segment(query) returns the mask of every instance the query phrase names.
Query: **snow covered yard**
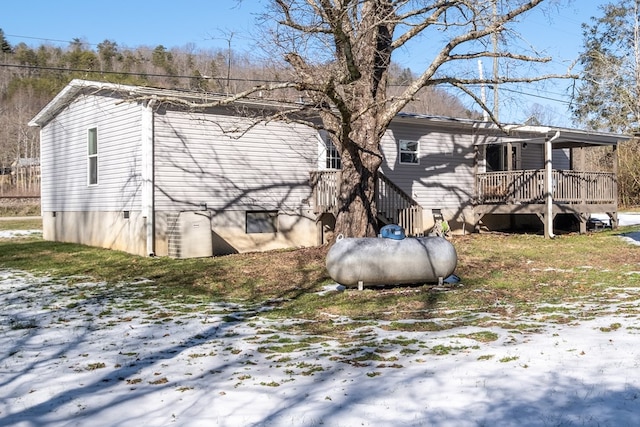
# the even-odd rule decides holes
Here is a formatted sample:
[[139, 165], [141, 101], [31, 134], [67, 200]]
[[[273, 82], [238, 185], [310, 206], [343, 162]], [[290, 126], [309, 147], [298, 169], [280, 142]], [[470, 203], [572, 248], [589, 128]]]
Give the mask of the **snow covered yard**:
[[[17, 271], [0, 270], [0, 425], [41, 426], [168, 426], [355, 426], [492, 426], [619, 426], [640, 424], [639, 330], [640, 289], [620, 287], [609, 301], [600, 305], [584, 302], [548, 307], [527, 319], [486, 319], [482, 327], [449, 327], [433, 331], [404, 331], [385, 322], [372, 322], [353, 328], [346, 340], [288, 334], [286, 325], [262, 318], [259, 311], [232, 305], [189, 306], [183, 303], [164, 305], [139, 300], [127, 293], [127, 284], [108, 287], [103, 283], [70, 284]], [[350, 320], [336, 318], [336, 326]]]
[[[54, 279], [0, 267], [0, 425], [5, 426], [357, 426], [640, 426], [640, 321], [640, 288], [625, 285], [622, 276], [619, 287], [607, 290], [605, 299], [585, 298], [537, 307], [530, 315], [516, 317], [492, 313], [461, 312], [443, 319], [359, 322], [335, 316], [333, 324], [343, 332], [330, 337], [305, 335], [295, 326], [300, 320], [274, 321], [264, 314], [265, 308], [196, 302], [179, 296], [166, 303], [147, 299], [128, 283], [106, 285], [78, 278]], [[633, 244], [640, 241], [635, 232], [622, 237]], [[621, 225], [629, 225], [638, 216], [621, 218]], [[464, 319], [467, 326], [457, 326], [451, 319]], [[588, 271], [593, 266], [574, 267]]]

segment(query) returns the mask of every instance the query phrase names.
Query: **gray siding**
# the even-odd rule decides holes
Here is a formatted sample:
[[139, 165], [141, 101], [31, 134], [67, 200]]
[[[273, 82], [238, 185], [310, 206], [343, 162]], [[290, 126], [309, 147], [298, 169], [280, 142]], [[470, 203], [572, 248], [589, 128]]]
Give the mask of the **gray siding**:
[[169, 111], [155, 116], [155, 158], [156, 210], [197, 210], [204, 202], [209, 210], [277, 210], [296, 213], [302, 207], [309, 208], [305, 201], [310, 197], [309, 174], [317, 166], [318, 136], [317, 132], [305, 126], [278, 122], [262, 123], [252, 126], [252, 120], [228, 116]]
[[[140, 209], [140, 195], [138, 190], [140, 177], [140, 107], [129, 103], [118, 104], [111, 98], [92, 96], [81, 96], [73, 102], [41, 130], [42, 193], [42, 210], [46, 212], [53, 211], [115, 211]], [[89, 186], [87, 176], [87, 131], [93, 127], [98, 128], [98, 185]]]
[[544, 168], [544, 144], [535, 144], [529, 143], [526, 148], [521, 150], [522, 165], [522, 169], [528, 169], [526, 170], [536, 169], [540, 169]]
[[[381, 142], [385, 161], [382, 170], [392, 181], [427, 209], [458, 209], [469, 204], [473, 196], [474, 176], [473, 135], [458, 133], [454, 130], [433, 128], [417, 125], [393, 123]], [[398, 141], [402, 139], [419, 141], [419, 164], [400, 164], [398, 157]]]
[[[540, 169], [544, 168], [544, 144], [528, 144], [526, 148], [522, 150], [522, 169]], [[558, 170], [566, 170], [570, 169], [570, 160], [569, 149], [554, 149], [552, 152], [552, 168]]]
[[570, 149], [555, 149], [552, 153], [552, 159], [553, 169], [560, 170], [567, 170], [571, 169], [570, 153]]

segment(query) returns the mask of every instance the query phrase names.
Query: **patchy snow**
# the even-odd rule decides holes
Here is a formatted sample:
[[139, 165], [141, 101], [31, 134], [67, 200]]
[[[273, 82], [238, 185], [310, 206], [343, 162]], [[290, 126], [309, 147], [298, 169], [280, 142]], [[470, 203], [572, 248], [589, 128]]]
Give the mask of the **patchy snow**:
[[[615, 426], [640, 425], [640, 357], [638, 315], [640, 307], [640, 288], [619, 288], [620, 303], [563, 305], [558, 312], [574, 311], [579, 321], [555, 322], [533, 317], [512, 321], [495, 318], [496, 327], [463, 327], [427, 332], [393, 331], [385, 321], [353, 330], [351, 338], [339, 342], [330, 338], [314, 339], [292, 333], [294, 322], [273, 322], [239, 305], [211, 304], [190, 307], [187, 303], [161, 304], [136, 298], [124, 283], [116, 286], [90, 282], [74, 284], [17, 271], [0, 270], [0, 425], [15, 426], [313, 426]], [[336, 317], [335, 325], [351, 321]]]
[[[601, 302], [587, 301], [544, 306], [544, 316], [533, 315], [515, 320], [479, 313], [477, 317], [495, 317], [484, 327], [469, 326], [422, 332], [399, 331], [386, 322], [362, 325], [340, 341], [326, 337], [309, 337], [294, 332], [296, 320], [272, 322], [259, 311], [235, 304], [190, 304], [178, 298], [172, 303], [142, 300], [126, 283], [118, 285], [52, 279], [0, 268], [0, 426], [43, 426], [291, 426], [640, 426], [640, 322], [640, 289], [626, 286], [611, 290], [613, 297]], [[352, 320], [341, 317], [333, 320], [336, 327]], [[448, 319], [429, 319], [437, 325]], [[337, 291], [328, 286], [323, 292]]]
[[[618, 226], [625, 226], [640, 225], [640, 213], [618, 213]], [[630, 232], [619, 235], [620, 237], [628, 243], [635, 245], [640, 245], [640, 232]], [[593, 214], [592, 217], [598, 219], [602, 221], [606, 224], [610, 224], [610, 218], [605, 214]]]
[[[623, 226], [640, 225], [640, 212], [637, 213], [633, 212], [629, 213], [627, 212], [623, 213], [618, 213], [618, 225]], [[608, 215], [604, 213], [597, 214], [592, 214], [591, 217], [599, 220], [603, 222], [608, 225], [610, 224], [610, 219]]]
[[0, 238], [8, 238], [23, 237], [33, 235], [42, 234], [42, 230], [0, 230]]

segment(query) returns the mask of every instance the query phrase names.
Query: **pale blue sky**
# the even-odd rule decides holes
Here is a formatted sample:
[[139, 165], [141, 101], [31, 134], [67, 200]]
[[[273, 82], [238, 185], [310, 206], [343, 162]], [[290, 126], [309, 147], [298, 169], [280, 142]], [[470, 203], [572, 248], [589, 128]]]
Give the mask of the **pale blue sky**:
[[[60, 45], [77, 38], [94, 45], [108, 39], [116, 42], [121, 47], [154, 46], [161, 45], [170, 48], [192, 44], [199, 49], [226, 49], [229, 35], [233, 32], [232, 45], [237, 51], [248, 52], [251, 48], [256, 14], [264, 10], [268, 0], [194, 0], [174, 1], [110, 0], [106, 2], [67, 0], [1, 0], [0, 5], [0, 28], [4, 30], [7, 40], [13, 45], [22, 42], [34, 46], [47, 42]], [[553, 11], [547, 15], [537, 11], [526, 17], [518, 28], [527, 42], [546, 54], [554, 57], [554, 61], [544, 70], [557, 73], [565, 71], [569, 63], [576, 59], [582, 45], [581, 24], [599, 13], [597, 6], [608, 2], [603, 0], [575, 0], [573, 4]], [[501, 109], [501, 120], [506, 121], [522, 121], [528, 105], [537, 103], [552, 110], [558, 125], [567, 125], [570, 118], [565, 105], [545, 98], [566, 99], [567, 83], [561, 82], [538, 87], [522, 87], [520, 92], [505, 92], [499, 97], [505, 102]], [[394, 59], [415, 72], [420, 71], [422, 64], [415, 52], [403, 51]], [[488, 60], [484, 65], [487, 75], [492, 64]], [[521, 94], [532, 93], [535, 97]]]
[[242, 34], [246, 34], [253, 23], [255, 13], [263, 10], [265, 2], [260, 0], [189, 0], [179, 1], [157, 0], [153, 1], [133, 0], [84, 1], [72, 0], [1, 0], [0, 5], [0, 25], [11, 44], [24, 42], [30, 45], [39, 45], [49, 39], [53, 44], [78, 38], [89, 43], [97, 44], [107, 39], [114, 41], [121, 47], [153, 46], [162, 45], [168, 48], [179, 47], [192, 43], [203, 49], [228, 46], [224, 34], [231, 32], [237, 33], [236, 42], [240, 43]]

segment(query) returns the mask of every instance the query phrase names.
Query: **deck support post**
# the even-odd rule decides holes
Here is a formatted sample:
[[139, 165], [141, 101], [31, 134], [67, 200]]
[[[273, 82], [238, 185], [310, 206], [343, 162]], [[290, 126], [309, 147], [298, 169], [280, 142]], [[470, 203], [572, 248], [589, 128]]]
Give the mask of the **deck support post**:
[[589, 214], [584, 213], [584, 210], [582, 210], [581, 213], [574, 213], [574, 217], [579, 221], [579, 233], [584, 235], [587, 231], [587, 223], [590, 216]]

